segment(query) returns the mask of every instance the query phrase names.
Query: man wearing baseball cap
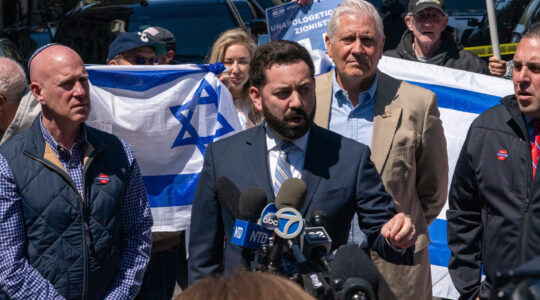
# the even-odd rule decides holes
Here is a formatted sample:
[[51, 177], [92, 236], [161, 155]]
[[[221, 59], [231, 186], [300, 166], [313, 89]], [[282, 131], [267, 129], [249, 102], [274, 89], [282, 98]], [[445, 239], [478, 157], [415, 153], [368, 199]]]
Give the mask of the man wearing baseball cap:
[[112, 65], [149, 65], [158, 64], [159, 61], [157, 57], [165, 54], [166, 50], [165, 46], [151, 36], [144, 32], [123, 32], [117, 36], [117, 38], [110, 44], [107, 59], [107, 64]]
[[456, 31], [452, 28], [447, 26], [448, 18], [444, 11], [444, 0], [410, 0], [408, 8], [408, 13], [405, 17], [405, 22], [408, 28], [402, 35], [401, 40], [396, 49], [385, 51], [383, 55], [397, 58], [433, 64], [441, 66], [485, 74], [489, 74], [486, 64], [474, 54], [465, 50], [458, 39]]
[[174, 58], [176, 50], [176, 41], [173, 33], [165, 28], [157, 26], [147, 27], [143, 32], [152, 36], [156, 40], [162, 43], [166, 47], [166, 52], [162, 55], [158, 57], [159, 64], [177, 64], [180, 62], [175, 61]]

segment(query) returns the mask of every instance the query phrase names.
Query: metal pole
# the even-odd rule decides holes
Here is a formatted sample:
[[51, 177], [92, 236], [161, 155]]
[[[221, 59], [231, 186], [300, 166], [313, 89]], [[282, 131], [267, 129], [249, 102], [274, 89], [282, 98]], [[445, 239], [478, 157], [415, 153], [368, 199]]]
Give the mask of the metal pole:
[[499, 59], [501, 58], [499, 44], [498, 32], [496, 19], [494, 6], [493, 4], [493, 0], [486, 0], [486, 5], [487, 11], [490, 30], [491, 44], [492, 44], [493, 52], [493, 56], [494, 56]]

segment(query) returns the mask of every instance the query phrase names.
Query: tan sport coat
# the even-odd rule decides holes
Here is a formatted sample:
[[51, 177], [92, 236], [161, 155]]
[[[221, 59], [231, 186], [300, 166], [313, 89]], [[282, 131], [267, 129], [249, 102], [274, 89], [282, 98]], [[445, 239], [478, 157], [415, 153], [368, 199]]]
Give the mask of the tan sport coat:
[[[376, 89], [372, 140], [371, 145], [371, 158], [381, 176], [384, 186], [394, 199], [398, 212], [403, 212], [411, 216], [415, 226], [418, 238], [415, 244], [415, 253], [428, 246], [430, 242], [428, 231], [428, 227], [438, 215], [443, 207], [447, 197], [448, 175], [448, 163], [446, 143], [438, 108], [436, 95], [428, 90], [391, 77], [379, 71], [378, 83]], [[332, 96], [332, 89], [333, 71], [316, 76], [316, 88], [317, 104], [315, 118], [315, 123], [321, 127], [328, 128]]]

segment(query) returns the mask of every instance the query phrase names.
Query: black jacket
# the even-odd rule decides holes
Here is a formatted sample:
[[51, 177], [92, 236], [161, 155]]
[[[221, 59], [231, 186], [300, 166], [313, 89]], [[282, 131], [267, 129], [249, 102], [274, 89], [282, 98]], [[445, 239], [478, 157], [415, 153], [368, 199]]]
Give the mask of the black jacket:
[[[427, 63], [457, 69], [489, 75], [487, 64], [471, 52], [465, 50], [459, 41], [456, 32], [453, 28], [447, 26], [441, 35], [441, 46], [434, 56], [428, 59]], [[384, 55], [389, 57], [400, 58], [413, 61], [419, 61], [416, 56], [413, 49], [414, 36], [412, 31], [406, 30], [403, 34], [400, 42], [395, 50], [389, 50], [384, 52]]]
[[[451, 185], [449, 196], [449, 209], [447, 213], [447, 225], [448, 243], [451, 253], [449, 264], [449, 272], [456, 287], [461, 295], [460, 299], [488, 298], [496, 272], [512, 269], [540, 255], [540, 187], [540, 176], [536, 176], [533, 183], [529, 136], [526, 126], [525, 119], [520, 111], [515, 96], [508, 96], [500, 100], [502, 103], [482, 113], [472, 124], [458, 159]], [[482, 266], [487, 279], [480, 284]]]

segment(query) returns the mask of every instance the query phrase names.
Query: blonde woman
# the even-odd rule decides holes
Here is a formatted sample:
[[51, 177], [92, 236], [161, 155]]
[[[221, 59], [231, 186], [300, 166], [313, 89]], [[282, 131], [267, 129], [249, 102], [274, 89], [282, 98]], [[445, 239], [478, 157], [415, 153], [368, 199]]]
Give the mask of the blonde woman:
[[220, 62], [224, 64], [227, 70], [220, 75], [219, 78], [228, 88], [233, 98], [243, 130], [244, 129], [250, 128], [261, 123], [263, 118], [261, 112], [256, 110], [248, 94], [249, 84], [248, 79], [248, 71], [251, 58], [256, 48], [256, 45], [252, 38], [243, 29], [232, 29], [222, 33], [213, 45], [208, 62], [211, 63]]

